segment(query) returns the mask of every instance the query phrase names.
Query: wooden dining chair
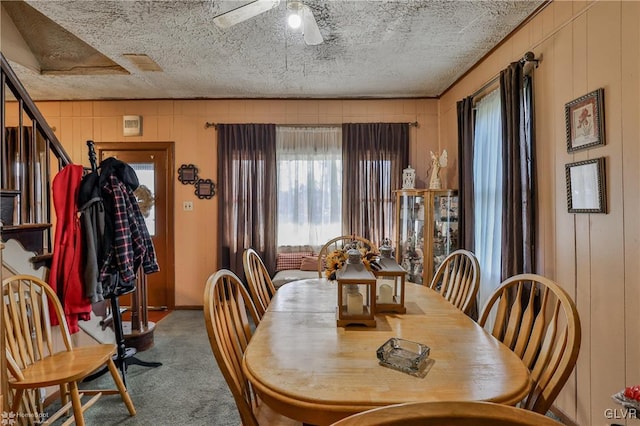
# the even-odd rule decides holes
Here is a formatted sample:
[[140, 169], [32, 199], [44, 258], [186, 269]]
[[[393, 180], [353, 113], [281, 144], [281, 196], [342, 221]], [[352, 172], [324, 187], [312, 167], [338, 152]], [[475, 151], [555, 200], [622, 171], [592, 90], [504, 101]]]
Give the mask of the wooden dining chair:
[[[34, 420], [45, 419], [49, 424], [68, 413], [72, 408], [73, 417], [64, 424], [74, 421], [76, 425], [85, 425], [83, 411], [95, 403], [102, 394], [114, 394], [119, 393], [131, 416], [136, 414], [133, 403], [113, 360], [116, 350], [116, 344], [99, 344], [72, 348], [70, 334], [62, 306], [56, 294], [48, 284], [36, 277], [28, 275], [16, 275], [3, 280], [2, 285], [4, 305], [3, 318], [5, 326], [4, 335], [9, 376], [7, 385], [13, 394], [10, 410], [15, 414], [24, 413], [22, 417]], [[78, 383], [93, 372], [102, 369], [106, 364], [118, 389], [79, 390]], [[61, 408], [52, 415], [44, 413], [38, 389], [56, 385], [60, 388]], [[62, 347], [59, 351], [56, 347], [55, 328], [51, 324], [51, 317], [57, 317]], [[85, 395], [95, 395], [83, 404], [81, 398]]]
[[258, 320], [261, 320], [272, 298], [275, 294], [276, 290], [272, 282], [269, 274], [262, 260], [256, 251], [252, 248], [247, 248], [243, 254], [243, 263], [245, 275], [247, 279], [250, 293], [258, 315]]
[[539, 413], [546, 414], [574, 368], [578, 355], [581, 342], [581, 329], [579, 317], [575, 304], [565, 290], [548, 278], [534, 274], [520, 274], [507, 279], [495, 290], [486, 303], [481, 313], [478, 323], [489, 330], [491, 334], [515, 352], [524, 362], [531, 372], [532, 386], [530, 393], [522, 403], [522, 407]]
[[474, 303], [479, 289], [480, 279], [480, 267], [477, 258], [472, 252], [460, 249], [450, 253], [440, 265], [429, 285], [429, 287], [437, 291], [446, 299], [463, 312], [468, 314]]
[[300, 423], [280, 415], [273, 411], [256, 396], [249, 382], [242, 371], [242, 358], [252, 336], [252, 331], [247, 314], [257, 323], [257, 312], [249, 294], [240, 280], [233, 272], [223, 269], [210, 276], [207, 281], [204, 294], [204, 309], [205, 321], [210, 344], [216, 360], [234, 398], [243, 426], [274, 425], [299, 425]]
[[326, 267], [326, 257], [332, 250], [342, 249], [347, 245], [355, 243], [358, 247], [363, 247], [367, 250], [377, 252], [377, 249], [369, 239], [353, 234], [351, 235], [344, 235], [333, 238], [323, 245], [318, 254], [318, 277], [323, 279], [323, 274]]
[[435, 401], [431, 402], [416, 402], [386, 406], [373, 409], [353, 415], [334, 423], [332, 426], [470, 426], [560, 426], [561, 423], [540, 414], [511, 406], [487, 402], [461, 401]]

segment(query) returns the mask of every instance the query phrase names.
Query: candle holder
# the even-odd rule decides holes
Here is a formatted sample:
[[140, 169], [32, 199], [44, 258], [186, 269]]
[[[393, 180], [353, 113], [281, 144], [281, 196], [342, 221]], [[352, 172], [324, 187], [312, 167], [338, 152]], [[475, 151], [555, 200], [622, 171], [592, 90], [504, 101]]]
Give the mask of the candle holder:
[[376, 327], [376, 321], [374, 315], [374, 307], [376, 296], [376, 277], [365, 266], [362, 261], [362, 256], [359, 250], [355, 249], [350, 249], [347, 253], [347, 260], [344, 266], [336, 272], [336, 278], [338, 286], [337, 291], [338, 295], [337, 306], [337, 326], [345, 326], [355, 324], [372, 327]]
[[380, 257], [377, 263], [377, 267], [374, 272], [377, 282], [377, 296], [375, 299], [374, 309], [376, 313], [383, 312], [406, 313], [406, 309], [404, 301], [405, 297], [405, 283], [406, 271], [400, 266], [392, 255], [392, 248], [387, 239], [379, 249], [380, 253]]

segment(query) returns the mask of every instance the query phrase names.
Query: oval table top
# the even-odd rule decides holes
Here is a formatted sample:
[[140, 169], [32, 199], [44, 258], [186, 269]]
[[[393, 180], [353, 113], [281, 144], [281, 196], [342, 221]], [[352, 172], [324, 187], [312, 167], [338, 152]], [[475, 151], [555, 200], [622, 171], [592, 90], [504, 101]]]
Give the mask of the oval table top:
[[[474, 321], [428, 287], [407, 282], [405, 293], [407, 314], [376, 314], [376, 327], [350, 326], [336, 327], [337, 283], [319, 278], [298, 281], [286, 284], [277, 291], [248, 346], [243, 361], [243, 370], [262, 400], [277, 412], [305, 423], [317, 425], [329, 424], [349, 415], [380, 406], [409, 402], [458, 400], [485, 401], [514, 405], [526, 396], [530, 387], [529, 371], [519, 357], [489, 334]], [[379, 365], [375, 351], [393, 336], [430, 346], [429, 370], [425, 377], [417, 377]]]

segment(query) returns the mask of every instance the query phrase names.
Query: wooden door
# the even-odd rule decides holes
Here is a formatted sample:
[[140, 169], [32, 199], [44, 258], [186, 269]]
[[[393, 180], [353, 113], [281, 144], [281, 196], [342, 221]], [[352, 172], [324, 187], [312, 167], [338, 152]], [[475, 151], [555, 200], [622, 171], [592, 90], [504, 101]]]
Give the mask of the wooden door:
[[[130, 165], [136, 172], [141, 186], [148, 188], [148, 198], [152, 201], [145, 221], [153, 242], [160, 267], [160, 271], [147, 276], [147, 305], [150, 310], [159, 309], [175, 309], [175, 294], [173, 212], [173, 181], [172, 177], [173, 163], [173, 143], [153, 143], [95, 143], [96, 150], [99, 161], [110, 157], [114, 157]], [[123, 296], [120, 301], [121, 305], [130, 305], [130, 296]]]

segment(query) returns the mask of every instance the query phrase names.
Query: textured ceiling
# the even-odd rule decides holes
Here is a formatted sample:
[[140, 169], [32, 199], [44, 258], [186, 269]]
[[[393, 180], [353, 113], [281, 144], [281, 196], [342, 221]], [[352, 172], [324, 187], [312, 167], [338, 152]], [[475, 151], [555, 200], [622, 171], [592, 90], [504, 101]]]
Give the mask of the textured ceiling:
[[[211, 20], [216, 16], [248, 1], [68, 1], [31, 1], [3, 8], [3, 14], [10, 16], [40, 64], [40, 73], [7, 58], [32, 97], [37, 100], [83, 99], [218, 98], [358, 98], [437, 97], [542, 4], [544, 0], [428, 1], [341, 1], [304, 0], [315, 16], [325, 43], [315, 46], [305, 45], [302, 34], [286, 27], [286, 0], [282, 0], [278, 7], [227, 29], [218, 28]], [[125, 54], [147, 54], [163, 71], [141, 71]]]

